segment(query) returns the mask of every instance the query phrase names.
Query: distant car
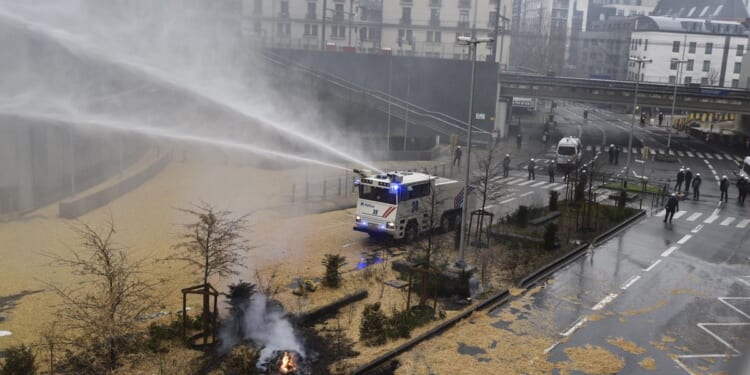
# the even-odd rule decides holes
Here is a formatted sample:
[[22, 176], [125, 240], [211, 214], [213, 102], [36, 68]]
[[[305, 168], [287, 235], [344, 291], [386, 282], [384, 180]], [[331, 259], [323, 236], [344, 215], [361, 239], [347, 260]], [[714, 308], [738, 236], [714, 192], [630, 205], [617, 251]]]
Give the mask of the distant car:
[[583, 147], [579, 138], [570, 136], [571, 137], [564, 137], [559, 141], [556, 152], [556, 162], [559, 167], [573, 167], [578, 165], [582, 158]]

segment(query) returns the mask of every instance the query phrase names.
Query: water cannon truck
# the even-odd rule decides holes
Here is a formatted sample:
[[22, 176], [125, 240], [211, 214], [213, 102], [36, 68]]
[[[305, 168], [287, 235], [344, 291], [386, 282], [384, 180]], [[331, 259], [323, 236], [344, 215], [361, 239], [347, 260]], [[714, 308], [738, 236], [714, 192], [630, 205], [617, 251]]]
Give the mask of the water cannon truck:
[[366, 174], [361, 171], [354, 171], [362, 177], [354, 183], [358, 185], [358, 194], [354, 230], [368, 233], [372, 236], [383, 235], [412, 242], [421, 233], [437, 228], [447, 232], [454, 229], [459, 223], [463, 201], [463, 186], [458, 181], [418, 172], [400, 171], [386, 173]]

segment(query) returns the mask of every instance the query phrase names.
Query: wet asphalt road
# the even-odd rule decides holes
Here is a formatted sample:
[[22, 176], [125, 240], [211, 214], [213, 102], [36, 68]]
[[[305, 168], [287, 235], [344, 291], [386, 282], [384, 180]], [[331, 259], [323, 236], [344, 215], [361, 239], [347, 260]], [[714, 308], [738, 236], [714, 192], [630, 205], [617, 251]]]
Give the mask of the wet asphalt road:
[[[678, 152], [679, 163], [647, 162], [646, 174], [653, 180], [674, 180], [678, 166], [689, 167], [703, 178], [702, 201], [681, 201], [679, 214], [671, 225], [663, 223], [659, 209], [621, 234], [608, 241], [554, 275], [553, 282], [535, 296], [535, 308], [554, 312], [555, 326], [559, 328], [557, 344], [549, 349], [549, 360], [565, 361], [564, 349], [588, 344], [601, 346], [626, 359], [622, 374], [640, 374], [646, 371], [637, 363], [647, 357], [653, 357], [658, 374], [707, 374], [729, 369], [746, 350], [750, 334], [750, 205], [741, 208], [735, 203], [736, 190], [730, 188], [730, 200], [724, 207], [718, 204], [718, 178], [726, 174], [731, 178], [736, 162], [708, 145], [683, 136], [672, 139], [673, 152]], [[589, 111], [589, 120], [595, 124], [580, 126], [585, 144], [618, 143], [627, 145], [628, 115]], [[665, 149], [666, 133], [657, 129], [636, 129], [635, 147], [646, 144], [655, 149]], [[561, 107], [564, 116], [559, 126], [569, 132], [579, 128], [575, 121], [586, 105]], [[644, 354], [633, 354], [607, 343], [607, 339], [623, 338], [646, 350]], [[625, 165], [621, 154], [620, 166], [605, 166], [612, 173]], [[641, 172], [640, 164], [633, 164], [633, 169]]]

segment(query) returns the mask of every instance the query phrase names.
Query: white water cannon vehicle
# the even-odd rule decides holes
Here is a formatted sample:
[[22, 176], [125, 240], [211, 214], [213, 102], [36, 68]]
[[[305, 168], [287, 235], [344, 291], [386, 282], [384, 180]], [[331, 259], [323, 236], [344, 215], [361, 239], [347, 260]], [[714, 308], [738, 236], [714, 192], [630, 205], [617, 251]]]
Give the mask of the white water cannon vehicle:
[[[354, 230], [364, 232], [374, 236], [382, 234], [397, 239], [414, 240], [421, 233], [437, 228], [446, 231], [454, 229], [459, 222], [463, 200], [463, 186], [457, 181], [424, 173], [399, 171], [388, 173], [371, 174], [355, 170], [362, 177], [355, 182], [358, 186], [358, 195]], [[434, 212], [432, 209], [434, 196]]]
[[570, 136], [572, 137], [563, 137], [559, 142], [556, 151], [556, 162], [558, 167], [565, 167], [569, 168], [577, 166], [582, 158], [583, 148], [579, 138]]

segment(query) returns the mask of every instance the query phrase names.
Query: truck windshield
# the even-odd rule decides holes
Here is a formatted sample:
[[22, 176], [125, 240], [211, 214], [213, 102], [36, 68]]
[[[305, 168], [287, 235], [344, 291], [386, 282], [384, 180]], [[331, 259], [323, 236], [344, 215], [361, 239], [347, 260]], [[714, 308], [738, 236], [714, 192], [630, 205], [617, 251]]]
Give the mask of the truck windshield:
[[359, 185], [359, 198], [362, 199], [380, 202], [380, 203], [395, 204], [397, 203], [397, 194], [389, 192], [389, 189], [377, 187], [366, 185]]
[[575, 147], [569, 146], [562, 146], [558, 147], [558, 154], [563, 155], [574, 155], [575, 153]]

